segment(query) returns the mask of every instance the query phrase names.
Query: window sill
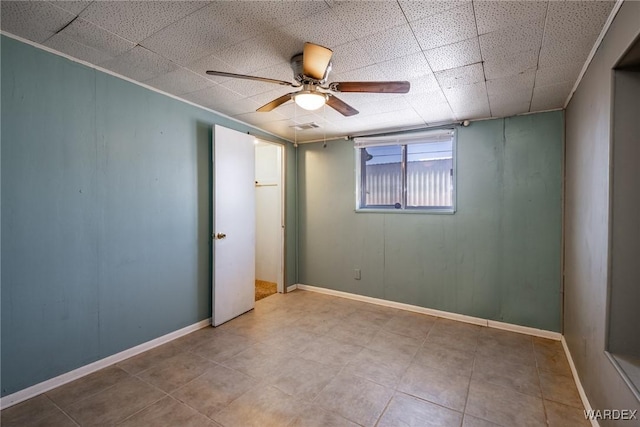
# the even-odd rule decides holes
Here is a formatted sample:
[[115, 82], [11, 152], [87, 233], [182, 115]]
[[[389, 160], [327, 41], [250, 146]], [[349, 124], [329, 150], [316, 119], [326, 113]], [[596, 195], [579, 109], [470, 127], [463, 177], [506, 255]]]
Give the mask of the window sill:
[[427, 209], [429, 208], [421, 209], [395, 209], [391, 208], [387, 209], [383, 208], [356, 208], [355, 211], [357, 213], [367, 213], [400, 214], [420, 214], [451, 215], [455, 214], [455, 208], [447, 209]]

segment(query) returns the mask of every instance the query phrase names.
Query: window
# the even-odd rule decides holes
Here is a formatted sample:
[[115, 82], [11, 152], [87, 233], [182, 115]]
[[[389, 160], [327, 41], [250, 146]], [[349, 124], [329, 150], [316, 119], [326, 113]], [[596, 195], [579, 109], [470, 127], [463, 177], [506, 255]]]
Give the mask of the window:
[[407, 133], [389, 136], [355, 138], [357, 181], [357, 211], [365, 211], [432, 212], [454, 213], [455, 207], [455, 132], [452, 128], [428, 131]]

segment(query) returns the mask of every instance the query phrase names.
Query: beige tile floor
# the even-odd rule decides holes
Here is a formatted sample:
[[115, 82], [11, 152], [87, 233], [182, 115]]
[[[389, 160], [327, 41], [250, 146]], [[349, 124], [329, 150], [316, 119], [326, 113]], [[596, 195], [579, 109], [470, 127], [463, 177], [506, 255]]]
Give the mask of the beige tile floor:
[[306, 291], [295, 291], [286, 295], [277, 294], [257, 302], [254, 310], [217, 328], [206, 328], [4, 410], [0, 415], [2, 427], [115, 425], [130, 426], [306, 426], [465, 426], [589, 426], [582, 414], [583, 408], [560, 343], [553, 341], [378, 306]]

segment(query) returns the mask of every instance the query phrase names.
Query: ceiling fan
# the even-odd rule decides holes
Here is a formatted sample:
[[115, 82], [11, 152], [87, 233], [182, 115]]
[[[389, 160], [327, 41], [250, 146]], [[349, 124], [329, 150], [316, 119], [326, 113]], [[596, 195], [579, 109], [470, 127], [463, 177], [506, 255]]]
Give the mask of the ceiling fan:
[[357, 110], [335, 96], [332, 92], [389, 93], [408, 93], [411, 84], [407, 81], [377, 81], [355, 82], [335, 82], [327, 83], [327, 79], [332, 67], [331, 57], [333, 53], [331, 49], [315, 44], [307, 42], [304, 46], [303, 52], [295, 55], [291, 58], [291, 65], [296, 83], [280, 80], [247, 75], [208, 70], [206, 74], [234, 78], [246, 79], [303, 89], [298, 91], [288, 93], [272, 101], [257, 109], [258, 112], [268, 112], [293, 99], [296, 104], [305, 110], [316, 110], [325, 104], [347, 117], [358, 114]]

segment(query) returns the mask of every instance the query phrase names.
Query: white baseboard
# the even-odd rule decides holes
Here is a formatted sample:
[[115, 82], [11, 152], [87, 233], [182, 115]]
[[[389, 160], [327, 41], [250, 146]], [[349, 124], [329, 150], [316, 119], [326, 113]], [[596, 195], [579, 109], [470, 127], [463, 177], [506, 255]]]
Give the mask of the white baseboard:
[[[575, 383], [585, 410], [590, 412], [592, 408], [579, 378], [578, 374], [569, 349], [564, 336], [562, 336], [561, 341], [562, 345], [570, 367], [573, 377]], [[592, 427], [599, 427], [598, 421], [594, 419], [590, 420]]]
[[444, 318], [477, 325], [510, 331], [560, 341], [562, 337], [561, 333], [506, 323], [475, 317], [412, 305], [344, 292], [313, 286], [301, 284], [296, 284], [297, 289], [306, 290], [345, 298], [369, 303], [399, 309]]
[[298, 285], [296, 284], [294, 284], [287, 287], [287, 292], [291, 292], [297, 289], [298, 287]]
[[156, 347], [200, 329], [211, 325], [211, 317], [196, 323], [128, 349], [76, 369], [1, 398], [0, 401], [0, 409], [4, 409], [29, 399], [97, 371]]

